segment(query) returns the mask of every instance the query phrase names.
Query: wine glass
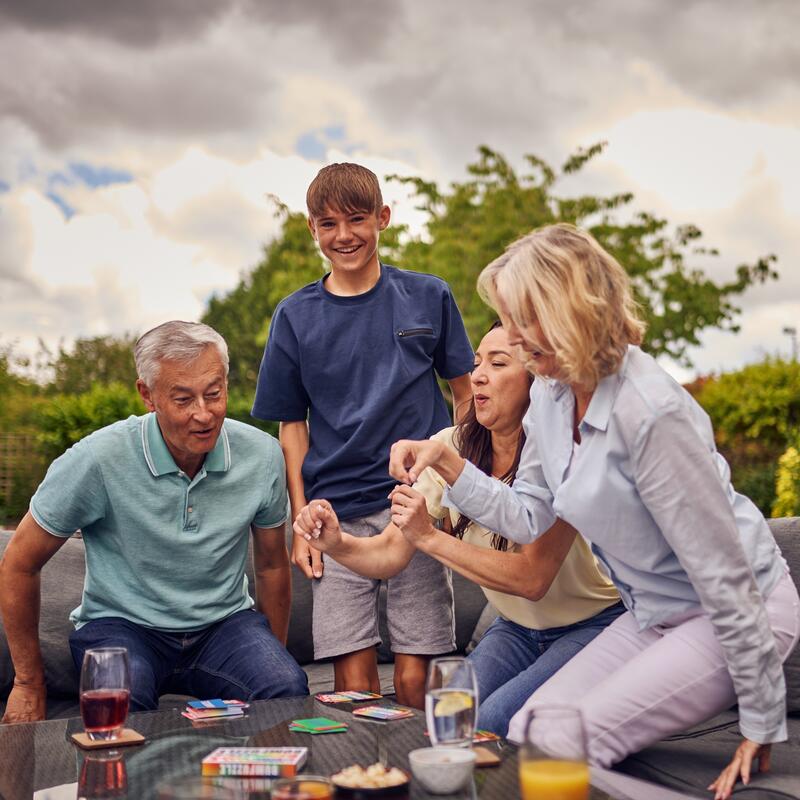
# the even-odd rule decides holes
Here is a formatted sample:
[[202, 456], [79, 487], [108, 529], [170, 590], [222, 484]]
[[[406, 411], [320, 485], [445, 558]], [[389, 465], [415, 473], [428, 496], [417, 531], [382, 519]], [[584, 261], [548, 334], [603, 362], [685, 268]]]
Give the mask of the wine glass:
[[464, 657], [445, 657], [433, 659], [430, 663], [427, 677], [425, 705], [426, 709], [426, 721], [432, 746], [447, 746], [470, 747], [474, 736], [478, 699], [477, 682], [472, 664]]
[[581, 713], [578, 708], [563, 706], [541, 706], [530, 711], [527, 718], [524, 741], [519, 756], [520, 789], [522, 800], [588, 800], [590, 787], [590, 776], [585, 731]]
[[128, 714], [130, 690], [129, 663], [127, 649], [122, 647], [108, 647], [87, 650], [84, 655], [80, 679], [80, 708], [85, 730], [89, 738], [95, 740], [114, 740], [119, 737]]

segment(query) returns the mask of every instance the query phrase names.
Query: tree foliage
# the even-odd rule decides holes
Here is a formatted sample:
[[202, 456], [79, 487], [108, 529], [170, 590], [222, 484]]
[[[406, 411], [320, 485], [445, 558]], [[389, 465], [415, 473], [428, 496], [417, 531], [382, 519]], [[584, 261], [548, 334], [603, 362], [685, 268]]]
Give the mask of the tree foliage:
[[108, 335], [77, 339], [69, 350], [60, 345], [57, 353], [52, 354], [44, 348], [48, 364], [54, 376], [49, 384], [49, 389], [58, 393], [80, 393], [89, 392], [93, 385], [117, 383], [133, 386], [137, 378], [133, 356], [133, 347], [139, 335], [128, 334], [118, 337]]
[[692, 224], [678, 226], [670, 232], [668, 222], [651, 214], [631, 211], [632, 193], [597, 196], [560, 197], [556, 192], [558, 177], [576, 172], [604, 149], [602, 143], [570, 155], [559, 173], [537, 156], [525, 155], [526, 169], [518, 173], [500, 153], [481, 146], [477, 162], [468, 166], [469, 180], [453, 183], [446, 191], [419, 178], [395, 176], [389, 178], [414, 187], [421, 209], [428, 213], [427, 231], [407, 242], [402, 254], [403, 265], [440, 276], [451, 284], [474, 342], [486, 329], [494, 315], [475, 294], [478, 273], [511, 242], [534, 229], [555, 222], [568, 222], [589, 230], [627, 270], [649, 326], [644, 347], [654, 355], [665, 355], [688, 365], [687, 347], [699, 344], [699, 334], [708, 327], [737, 331], [735, 298], [752, 285], [778, 276], [772, 268], [775, 257], [768, 254], [753, 264], [741, 264], [730, 281], [717, 284], [691, 263], [693, 258], [719, 255], [715, 249], [700, 246], [701, 231]]
[[731, 465], [734, 486], [753, 500], [765, 514], [770, 515], [776, 495], [776, 463], [783, 452], [797, 441], [800, 428], [800, 363], [778, 359], [768, 359], [737, 371], [703, 379], [692, 392], [709, 415], [714, 429], [718, 447]]
[[[477, 161], [467, 166], [468, 178], [444, 188], [418, 177], [391, 175], [386, 178], [412, 187], [420, 209], [428, 215], [424, 232], [412, 236], [401, 225], [386, 230], [381, 237], [382, 260], [442, 277], [451, 285], [473, 342], [477, 342], [495, 316], [474, 291], [479, 272], [513, 240], [538, 227], [562, 220], [590, 230], [628, 271], [649, 326], [644, 347], [654, 355], [666, 355], [688, 366], [688, 347], [699, 344], [699, 333], [709, 328], [738, 331], [736, 298], [754, 284], [776, 277], [772, 254], [734, 269], [730, 281], [715, 283], [696, 265], [700, 260], [719, 255], [715, 249], [701, 246], [702, 231], [690, 224], [671, 227], [667, 221], [649, 213], [632, 209], [633, 194], [562, 196], [557, 192], [558, 179], [576, 172], [603, 151], [603, 143], [574, 152], [558, 171], [534, 154], [524, 156], [524, 168], [517, 172], [503, 155], [485, 146], [479, 148]], [[232, 353], [231, 382], [236, 388], [253, 388], [273, 309], [283, 297], [321, 276], [322, 261], [301, 213], [292, 213], [279, 203], [277, 213], [285, 220], [282, 234], [265, 248], [263, 260], [226, 296], [213, 298], [203, 319], [220, 331], [228, 340]]]

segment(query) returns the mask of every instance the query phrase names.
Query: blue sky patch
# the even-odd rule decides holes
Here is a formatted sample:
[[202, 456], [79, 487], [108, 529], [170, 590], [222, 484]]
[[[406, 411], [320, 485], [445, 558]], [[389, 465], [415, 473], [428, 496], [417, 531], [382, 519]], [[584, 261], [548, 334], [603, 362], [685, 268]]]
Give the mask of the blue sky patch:
[[133, 181], [133, 175], [127, 171], [110, 167], [100, 166], [93, 165], [85, 162], [71, 162], [69, 165], [69, 170], [72, 175], [86, 185], [92, 188], [122, 183], [128, 183]]
[[339, 125], [335, 126], [330, 126], [323, 129], [324, 134], [330, 141], [340, 141], [344, 139], [346, 135], [346, 131], [344, 126]]
[[8, 192], [11, 189], [10, 184], [2, 180], [0, 180], [0, 193]]
[[69, 220], [75, 213], [75, 209], [68, 204], [62, 197], [53, 191], [50, 191], [45, 194], [54, 204], [58, 206], [64, 215], [65, 219]]
[[313, 132], [302, 134], [296, 141], [296, 149], [299, 154], [306, 158], [313, 160], [324, 160], [326, 153], [326, 146], [324, 142], [319, 139], [317, 133]]

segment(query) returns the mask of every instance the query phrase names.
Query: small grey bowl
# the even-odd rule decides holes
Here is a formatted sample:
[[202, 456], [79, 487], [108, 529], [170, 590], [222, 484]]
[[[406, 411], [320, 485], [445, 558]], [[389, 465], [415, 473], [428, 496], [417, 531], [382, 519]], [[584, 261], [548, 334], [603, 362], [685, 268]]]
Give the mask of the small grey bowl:
[[472, 777], [476, 756], [471, 748], [429, 747], [412, 750], [408, 755], [412, 774], [428, 792], [435, 794], [450, 794], [464, 787]]

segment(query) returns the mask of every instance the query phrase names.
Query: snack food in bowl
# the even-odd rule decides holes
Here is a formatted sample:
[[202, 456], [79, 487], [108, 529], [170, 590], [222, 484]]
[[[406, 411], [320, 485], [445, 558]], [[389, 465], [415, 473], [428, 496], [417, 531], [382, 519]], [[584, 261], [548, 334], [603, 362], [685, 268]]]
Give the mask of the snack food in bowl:
[[409, 781], [409, 776], [403, 771], [395, 767], [388, 769], [378, 762], [366, 768], [356, 765], [348, 767], [333, 775], [331, 779], [340, 794], [363, 795], [385, 795], [404, 790]]
[[449, 794], [457, 791], [466, 785], [472, 776], [476, 757], [472, 749], [452, 747], [428, 747], [411, 751], [408, 756], [413, 775], [428, 792], [435, 794]]

